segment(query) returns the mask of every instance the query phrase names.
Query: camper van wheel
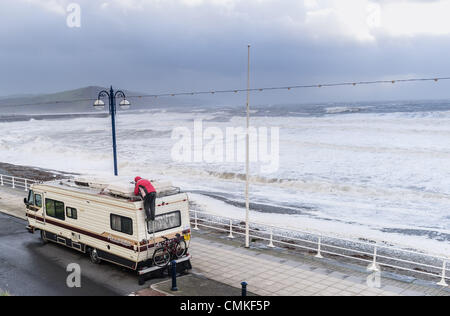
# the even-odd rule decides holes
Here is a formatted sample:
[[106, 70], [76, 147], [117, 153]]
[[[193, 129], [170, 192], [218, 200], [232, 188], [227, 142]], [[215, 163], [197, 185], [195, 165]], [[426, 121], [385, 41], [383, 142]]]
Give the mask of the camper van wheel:
[[98, 253], [96, 249], [90, 249], [89, 251], [91, 262], [95, 264], [99, 264], [101, 261], [101, 260], [98, 255]]
[[45, 231], [41, 230], [40, 234], [42, 242], [44, 243], [42, 244], [47, 244], [48, 242], [48, 240], [45, 234]]

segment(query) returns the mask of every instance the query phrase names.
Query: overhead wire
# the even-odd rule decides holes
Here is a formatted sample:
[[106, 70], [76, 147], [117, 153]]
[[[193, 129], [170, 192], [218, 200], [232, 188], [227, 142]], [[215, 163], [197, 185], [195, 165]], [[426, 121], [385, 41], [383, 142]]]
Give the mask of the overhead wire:
[[[434, 82], [450, 80], [450, 77], [433, 77], [431, 78], [410, 78], [402, 79], [384, 80], [362, 81], [352, 81], [332, 83], [322, 83], [299, 85], [276, 86], [245, 89], [235, 89], [213, 90], [194, 91], [182, 92], [174, 92], [155, 94], [130, 95], [126, 96], [127, 99], [138, 98], [138, 99], [151, 98], [185, 96], [206, 95], [226, 94], [247, 92], [258, 92], [271, 91], [284, 90], [288, 91], [296, 89], [324, 88], [331, 87], [355, 86], [364, 85], [391, 84], [399, 83], [428, 82], [434, 81]], [[2, 104], [0, 99], [0, 106], [4, 107], [25, 106], [48, 105], [63, 103], [73, 103], [93, 101], [97, 100], [99, 98], [79, 98], [81, 99], [59, 100], [17, 104], [12, 103], [10, 104]]]

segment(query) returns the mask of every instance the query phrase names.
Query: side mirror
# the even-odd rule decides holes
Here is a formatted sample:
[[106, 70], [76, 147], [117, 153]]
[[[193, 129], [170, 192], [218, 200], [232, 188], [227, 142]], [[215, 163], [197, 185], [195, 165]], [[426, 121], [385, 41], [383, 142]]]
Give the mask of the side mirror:
[[24, 198], [24, 204], [28, 206], [28, 202], [27, 198]]

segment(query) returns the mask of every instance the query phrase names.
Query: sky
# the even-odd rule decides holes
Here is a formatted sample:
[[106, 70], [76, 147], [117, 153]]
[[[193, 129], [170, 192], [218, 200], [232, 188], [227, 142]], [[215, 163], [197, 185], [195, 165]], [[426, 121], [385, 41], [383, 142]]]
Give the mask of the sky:
[[[207, 0], [81, 0], [77, 1], [55, 0], [2, 0], [0, 15], [0, 96], [26, 93], [49, 93], [92, 85], [110, 86], [147, 93], [158, 93], [199, 90], [242, 89], [246, 87], [247, 65], [247, 45], [251, 44], [251, 87], [260, 87], [326, 83], [330, 82], [450, 76], [450, 18], [450, 0]], [[297, 91], [263, 92], [252, 95], [252, 101], [261, 103], [336, 102], [368, 100], [417, 99], [450, 99], [450, 82], [432, 83], [383, 85], [375, 87], [323, 88]], [[217, 96], [211, 97], [211, 103], [245, 103], [245, 96]]]

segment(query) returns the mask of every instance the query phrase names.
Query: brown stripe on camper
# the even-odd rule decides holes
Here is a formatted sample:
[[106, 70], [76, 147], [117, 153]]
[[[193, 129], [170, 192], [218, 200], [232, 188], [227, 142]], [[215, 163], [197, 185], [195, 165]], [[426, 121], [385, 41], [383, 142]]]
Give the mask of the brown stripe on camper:
[[[111, 239], [111, 238], [100, 235], [89, 231], [78, 228], [46, 218], [44, 222], [66, 229], [94, 238], [113, 244], [130, 250], [135, 250], [133, 245], [127, 245]], [[40, 221], [44, 221], [44, 218], [34, 215], [27, 213], [26, 216]]]
[[126, 245], [137, 245], [138, 243], [137, 241], [119, 236], [107, 232], [103, 232], [101, 235], [101, 236], [106, 238], [109, 240], [117, 241], [119, 243]]
[[[140, 252], [146, 251], [147, 249], [152, 248], [159, 243], [165, 241], [165, 239], [161, 237], [159, 237], [155, 239], [155, 242], [147, 244], [147, 241], [141, 241], [140, 244], [141, 247], [139, 249]], [[170, 240], [173, 239], [175, 239], [177, 234], [183, 235], [181, 231], [170, 234], [164, 236]]]

